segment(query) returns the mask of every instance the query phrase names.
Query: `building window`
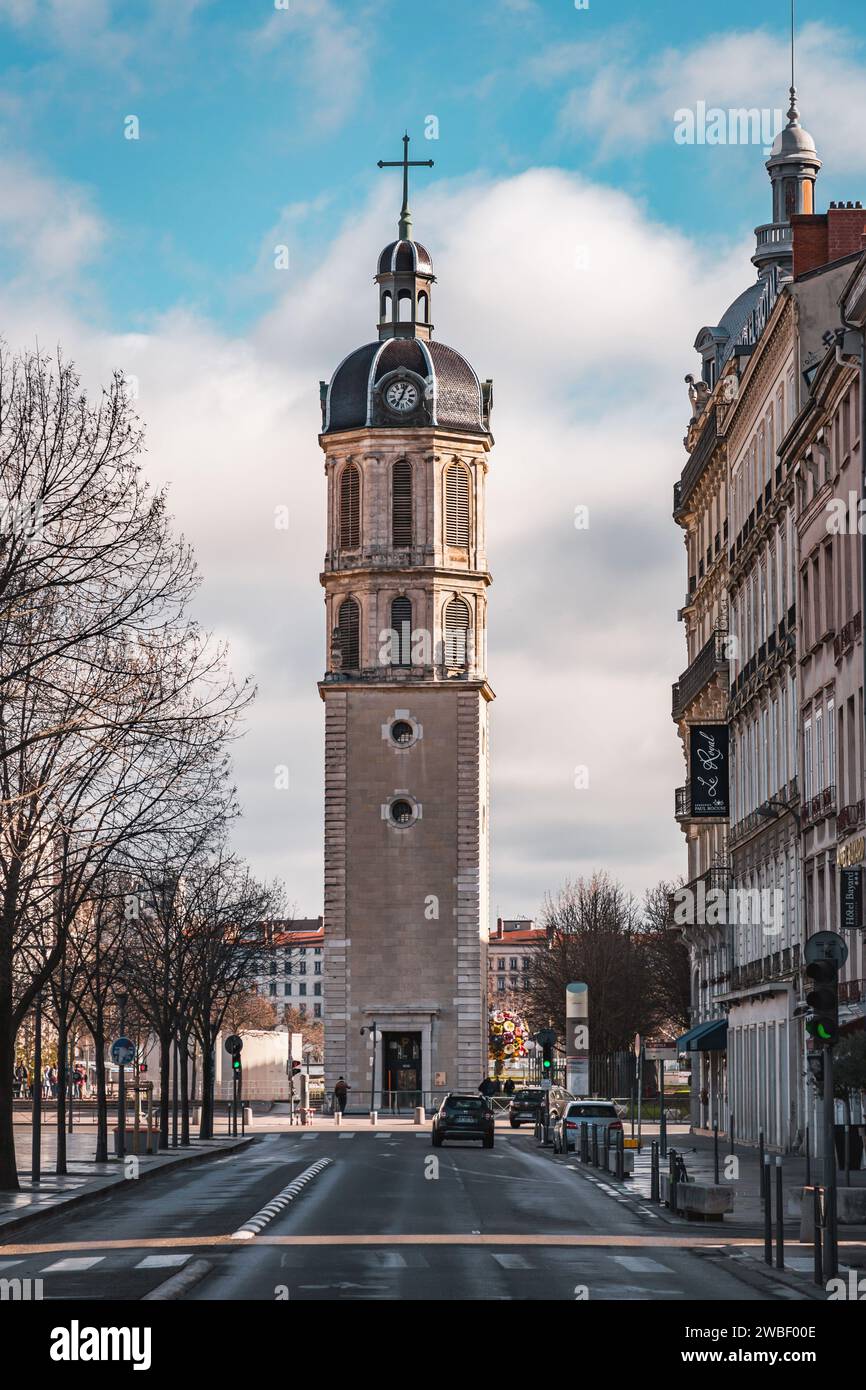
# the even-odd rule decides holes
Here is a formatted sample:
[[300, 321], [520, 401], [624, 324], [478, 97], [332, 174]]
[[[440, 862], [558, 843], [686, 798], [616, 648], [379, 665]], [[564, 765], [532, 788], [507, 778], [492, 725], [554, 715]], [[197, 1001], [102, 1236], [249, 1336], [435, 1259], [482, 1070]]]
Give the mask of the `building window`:
[[343, 471], [340, 481], [340, 548], [345, 549], [357, 549], [360, 543], [360, 472], [356, 465], [350, 463]]
[[500, 971], [504, 971], [505, 967], [505, 958], [497, 958], [497, 969]]
[[524, 972], [530, 970], [531, 958], [524, 956], [522, 959], [522, 968]]
[[338, 611], [338, 643], [341, 661], [341, 670], [359, 670], [360, 609], [356, 600], [349, 598], [342, 602]]
[[283, 991], [284, 997], [291, 997], [292, 987], [290, 982], [285, 982]]
[[275, 982], [271, 982], [269, 986], [269, 993], [271, 997], [275, 997], [277, 990]]
[[396, 825], [410, 825], [414, 817], [414, 809], [410, 803], [402, 799], [398, 799], [391, 804], [390, 811], [391, 818]]
[[469, 476], [467, 470], [459, 463], [453, 463], [446, 469], [446, 543], [450, 546], [468, 548], [469, 544], [470, 512], [469, 487]]
[[501, 993], [505, 993], [505, 982], [504, 978], [498, 978], [497, 983], [497, 992]]
[[321, 976], [322, 970], [322, 964], [321, 960], [314, 961], [314, 973]]
[[307, 1011], [307, 1006], [305, 1002], [301, 1002], [298, 1007], [299, 1009], [299, 1013], [302, 1017], [306, 1017]]
[[412, 543], [412, 466], [408, 461], [402, 460], [394, 464], [392, 470], [392, 542], [395, 547], [409, 547]]
[[303, 961], [299, 963], [298, 973], [301, 975], [306, 975], [307, 971], [306, 963], [307, 962]]
[[322, 990], [321, 982], [314, 982], [314, 996], [321, 996]]
[[306, 996], [307, 990], [306, 983], [299, 983], [299, 996], [303, 997]]
[[446, 605], [444, 617], [444, 665], [455, 667], [466, 667], [468, 663], [470, 624], [471, 617], [468, 605], [461, 598], [454, 598]]
[[509, 970], [514, 971], [518, 970], [518, 962], [517, 957], [509, 958]]
[[393, 600], [391, 606], [391, 665], [406, 666], [411, 665], [412, 600], [402, 594]]
[[314, 1018], [322, 1018], [322, 1007], [320, 1003], [314, 1003]]

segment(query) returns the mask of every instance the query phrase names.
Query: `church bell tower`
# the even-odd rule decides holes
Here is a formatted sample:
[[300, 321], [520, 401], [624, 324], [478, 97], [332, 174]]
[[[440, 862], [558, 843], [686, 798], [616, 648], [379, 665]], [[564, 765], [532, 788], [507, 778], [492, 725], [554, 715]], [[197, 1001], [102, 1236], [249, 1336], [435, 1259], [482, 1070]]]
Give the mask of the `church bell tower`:
[[476, 1088], [487, 1071], [486, 943], [488, 931], [489, 757], [488, 712], [493, 695], [486, 678], [487, 563], [484, 490], [491, 446], [492, 382], [481, 382], [463, 355], [433, 338], [432, 297], [435, 278], [430, 254], [413, 236], [408, 201], [408, 137], [404, 137], [403, 198], [398, 237], [381, 251], [376, 268], [377, 339], [350, 352], [321, 391], [327, 502], [327, 531], [324, 570], [326, 672], [318, 687], [325, 706], [325, 954], [324, 1004], [326, 1088], [345, 1077], [352, 1109], [407, 1107], [452, 1089]]

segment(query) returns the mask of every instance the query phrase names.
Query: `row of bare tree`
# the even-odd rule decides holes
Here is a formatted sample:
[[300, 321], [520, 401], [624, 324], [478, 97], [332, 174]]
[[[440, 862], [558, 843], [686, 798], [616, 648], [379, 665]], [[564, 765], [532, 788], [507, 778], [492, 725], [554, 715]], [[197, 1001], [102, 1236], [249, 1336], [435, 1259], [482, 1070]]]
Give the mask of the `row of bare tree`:
[[593, 1053], [609, 1054], [631, 1047], [636, 1033], [661, 1041], [672, 1040], [688, 1026], [690, 998], [689, 957], [681, 938], [667, 926], [667, 899], [673, 885], [660, 883], [639, 902], [603, 871], [567, 884], [544, 904], [542, 920], [547, 932], [549, 949], [534, 955], [523, 1011], [532, 1030], [553, 1026], [565, 1043], [566, 985], [577, 980], [588, 984], [590, 1046]]
[[[224, 647], [195, 623], [189, 607], [199, 581], [191, 548], [173, 530], [165, 496], [148, 488], [141, 471], [142, 433], [120, 374], [96, 401], [88, 400], [72, 365], [36, 352], [15, 356], [0, 346], [0, 1189], [17, 1188], [12, 1093], [16, 1038], [38, 999], [56, 1030], [58, 1067], [58, 1168], [65, 1170], [64, 1105], [70, 1032], [84, 1027], [94, 1038], [100, 1114], [97, 1157], [107, 1156], [104, 1050], [116, 1025], [119, 994], [160, 1040], [162, 1096], [168, 1096], [169, 1056], [176, 1041], [185, 1057], [194, 1039], [201, 1055], [204, 1081], [202, 1133], [210, 1134], [214, 1041], [226, 1010], [260, 969], [253, 925], [280, 913], [280, 889], [256, 882], [228, 849], [227, 830], [238, 811], [227, 752], [254, 692], [250, 683], [234, 680]], [[161, 1142], [168, 1142], [168, 1105], [161, 1104]]]

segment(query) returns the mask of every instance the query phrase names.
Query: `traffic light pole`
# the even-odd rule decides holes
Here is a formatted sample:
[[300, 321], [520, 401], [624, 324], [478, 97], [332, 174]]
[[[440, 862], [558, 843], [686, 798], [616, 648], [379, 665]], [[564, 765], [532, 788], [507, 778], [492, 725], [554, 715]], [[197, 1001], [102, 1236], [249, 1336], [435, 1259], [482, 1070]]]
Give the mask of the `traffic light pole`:
[[837, 1170], [835, 1144], [835, 1104], [833, 1084], [833, 1049], [829, 1046], [823, 1049], [824, 1061], [823, 1115], [824, 1127], [824, 1175], [826, 1226], [824, 1252], [824, 1276], [826, 1280], [837, 1277], [838, 1271], [837, 1204]]

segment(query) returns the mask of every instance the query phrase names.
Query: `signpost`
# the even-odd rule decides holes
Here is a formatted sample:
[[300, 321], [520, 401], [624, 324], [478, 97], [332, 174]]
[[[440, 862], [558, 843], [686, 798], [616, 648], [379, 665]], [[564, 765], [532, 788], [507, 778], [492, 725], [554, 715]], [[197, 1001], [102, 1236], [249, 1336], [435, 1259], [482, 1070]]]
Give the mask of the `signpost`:
[[225, 1048], [232, 1058], [232, 1120], [231, 1131], [233, 1136], [237, 1136], [237, 1112], [242, 1072], [241, 1065], [241, 1053], [243, 1049], [243, 1039], [238, 1035], [231, 1035], [225, 1039]]
[[130, 1064], [134, 1061], [135, 1053], [135, 1044], [122, 1033], [111, 1045], [110, 1053], [112, 1060], [118, 1067], [118, 1132], [117, 1155], [122, 1161], [125, 1157], [125, 1127], [126, 1123], [125, 1108], [125, 1066]]
[[638, 1151], [640, 1150], [641, 1142], [642, 1096], [642, 1072], [643, 1044], [641, 1036], [638, 1032], [634, 1039], [634, 1052], [636, 1060], [636, 1078], [637, 1102], [637, 1143]]
[[566, 1088], [575, 1096], [584, 1097], [590, 1094], [589, 1066], [588, 987], [586, 983], [574, 982], [566, 985]]
[[667, 1145], [665, 1103], [665, 1078], [664, 1071], [665, 1061], [674, 1060], [679, 1056], [675, 1047], [653, 1047], [647, 1046], [644, 1050], [644, 1056], [646, 1060], [658, 1062], [659, 1094], [659, 1140], [661, 1157], [667, 1157]]

